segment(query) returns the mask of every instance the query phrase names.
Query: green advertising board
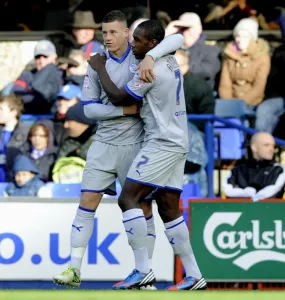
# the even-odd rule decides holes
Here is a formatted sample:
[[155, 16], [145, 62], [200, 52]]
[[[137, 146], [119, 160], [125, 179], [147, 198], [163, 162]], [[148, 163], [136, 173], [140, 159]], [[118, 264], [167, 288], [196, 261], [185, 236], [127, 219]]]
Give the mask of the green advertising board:
[[211, 202], [201, 201], [199, 202], [190, 202], [190, 233], [192, 246], [201, 271], [205, 279], [209, 281], [285, 281], [285, 202], [262, 202], [258, 203], [246, 202]]

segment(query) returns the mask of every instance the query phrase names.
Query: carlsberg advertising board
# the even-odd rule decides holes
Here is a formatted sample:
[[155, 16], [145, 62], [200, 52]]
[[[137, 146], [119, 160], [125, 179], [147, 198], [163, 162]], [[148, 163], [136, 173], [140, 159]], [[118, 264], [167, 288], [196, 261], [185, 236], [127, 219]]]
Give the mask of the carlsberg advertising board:
[[206, 279], [216, 281], [224, 281], [233, 280], [240, 281], [285, 281], [285, 203], [279, 202], [248, 203], [244, 202], [202, 202], [191, 202], [190, 208], [191, 220], [191, 240], [194, 252], [203, 275]]

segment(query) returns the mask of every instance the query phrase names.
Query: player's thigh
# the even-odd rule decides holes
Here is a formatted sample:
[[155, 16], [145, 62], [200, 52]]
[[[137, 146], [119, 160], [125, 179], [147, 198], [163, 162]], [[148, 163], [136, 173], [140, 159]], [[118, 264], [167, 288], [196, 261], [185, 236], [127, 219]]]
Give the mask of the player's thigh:
[[117, 165], [116, 169], [119, 182], [120, 182], [121, 186], [123, 186], [129, 170], [134, 160], [139, 152], [141, 148], [142, 143], [137, 143], [135, 144], [119, 146], [118, 147], [118, 156]]
[[108, 144], [95, 141], [90, 147], [88, 151], [87, 158], [82, 180], [82, 186], [81, 191], [83, 192], [106, 193], [112, 195], [116, 194], [115, 182], [116, 178], [116, 165], [117, 155], [116, 146]]
[[139, 208], [142, 201], [144, 199], [155, 189], [154, 187], [137, 182], [126, 180], [122, 189], [122, 191], [119, 198], [118, 203], [123, 212], [124, 211], [135, 208]]
[[143, 147], [133, 162], [128, 173], [127, 178], [131, 181], [147, 185], [157, 188], [164, 188], [168, 181], [168, 179], [172, 172], [175, 167], [175, 165], [180, 159], [180, 153], [178, 153], [156, 149], [145, 149]]

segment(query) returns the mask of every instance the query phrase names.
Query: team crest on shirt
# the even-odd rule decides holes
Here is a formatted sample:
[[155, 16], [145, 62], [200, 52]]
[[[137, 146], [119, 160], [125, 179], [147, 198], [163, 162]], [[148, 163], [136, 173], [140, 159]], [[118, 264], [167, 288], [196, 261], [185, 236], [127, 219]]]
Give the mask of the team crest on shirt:
[[136, 73], [136, 70], [135, 70], [137, 66], [136, 64], [131, 64], [129, 67], [130, 72], [132, 73]]
[[84, 80], [83, 84], [83, 88], [85, 89], [89, 89], [89, 76], [87, 75], [86, 74]]

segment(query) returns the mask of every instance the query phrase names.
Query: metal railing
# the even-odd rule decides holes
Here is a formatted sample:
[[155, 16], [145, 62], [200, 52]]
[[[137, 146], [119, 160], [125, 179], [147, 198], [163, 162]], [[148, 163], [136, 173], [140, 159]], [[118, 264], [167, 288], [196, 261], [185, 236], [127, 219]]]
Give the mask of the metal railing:
[[[227, 119], [215, 115], [207, 114], [201, 114], [197, 115], [195, 114], [191, 114], [187, 116], [189, 121], [205, 121], [205, 130], [204, 128], [205, 136], [205, 142], [206, 150], [208, 154], [208, 163], [206, 169], [208, 180], [208, 197], [212, 198], [215, 197], [214, 192], [214, 160], [215, 162], [214, 153], [215, 152], [214, 145], [214, 127], [213, 122], [217, 121], [227, 126], [228, 127], [237, 129], [245, 132], [250, 135], [252, 135], [258, 132], [257, 130], [238, 124], [234, 123]], [[285, 141], [281, 139], [274, 137], [276, 144], [280, 146], [285, 147]]]

